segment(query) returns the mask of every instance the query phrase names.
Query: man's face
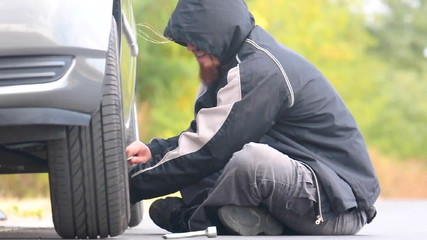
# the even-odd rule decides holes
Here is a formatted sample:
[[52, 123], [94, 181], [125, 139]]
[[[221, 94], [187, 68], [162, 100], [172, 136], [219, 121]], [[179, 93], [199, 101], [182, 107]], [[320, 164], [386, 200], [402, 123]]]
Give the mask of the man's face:
[[187, 44], [187, 49], [194, 54], [199, 64], [200, 68], [200, 76], [201, 80], [204, 84], [208, 85], [215, 81], [218, 78], [219, 74], [218, 68], [219, 66], [219, 59], [216, 57], [208, 53], [204, 50], [199, 49], [195, 46], [191, 44]]

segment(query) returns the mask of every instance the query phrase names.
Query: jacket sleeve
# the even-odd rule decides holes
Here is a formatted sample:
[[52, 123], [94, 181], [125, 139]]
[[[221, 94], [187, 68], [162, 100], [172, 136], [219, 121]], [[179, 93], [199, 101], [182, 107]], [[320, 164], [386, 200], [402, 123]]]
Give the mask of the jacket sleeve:
[[[176, 136], [166, 139], [157, 138], [153, 138], [147, 145], [147, 146], [150, 150], [153, 159], [162, 159], [166, 153], [178, 147], [178, 140], [180, 136], [183, 132], [182, 133]], [[184, 132], [194, 132], [194, 127], [192, 126], [196, 124], [194, 120], [190, 123], [190, 127]]]
[[153, 166], [142, 169], [135, 168], [131, 175], [131, 185], [138, 190], [139, 198], [143, 199], [155, 197], [174, 192], [192, 184], [209, 175], [220, 170], [227, 164], [233, 153], [241, 149], [246, 143], [258, 141], [274, 124], [276, 119], [284, 106], [288, 106], [289, 92], [285, 85], [282, 74], [275, 69], [271, 69], [271, 65], [261, 66], [254, 72], [252, 63], [246, 65], [242, 63], [229, 71], [227, 77], [228, 83], [217, 92], [217, 107], [203, 108], [196, 115], [197, 132], [184, 132], [179, 136], [177, 147], [165, 153], [162, 159]]
[[151, 140], [151, 142], [147, 145], [151, 152], [153, 158], [163, 158], [164, 155], [169, 151], [176, 148], [178, 144], [178, 142], [179, 134], [178, 136], [172, 137], [168, 139], [162, 139], [156, 138]]

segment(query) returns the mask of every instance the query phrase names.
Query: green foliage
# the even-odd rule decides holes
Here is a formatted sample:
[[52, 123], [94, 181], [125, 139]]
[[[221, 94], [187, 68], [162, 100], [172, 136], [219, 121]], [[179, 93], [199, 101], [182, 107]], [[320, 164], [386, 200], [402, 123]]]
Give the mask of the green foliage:
[[[427, 89], [425, 66], [426, 59], [420, 56], [420, 49], [427, 46], [425, 38], [427, 25], [425, 10], [425, 0], [384, 0], [384, 4], [392, 4], [389, 15], [378, 15], [375, 22], [368, 22], [362, 8], [364, 2], [360, 0], [313, 0], [309, 1], [257, 0], [247, 0], [248, 5], [258, 24], [266, 29], [279, 41], [295, 50], [315, 64], [327, 77], [339, 92], [354, 115], [370, 147], [379, 148], [385, 153], [405, 157], [417, 157], [427, 159], [427, 148], [422, 147], [427, 140], [427, 103], [424, 95]], [[138, 74], [139, 78], [139, 92], [142, 103], [149, 106], [143, 112], [141, 131], [142, 139], [147, 141], [153, 137], [168, 137], [174, 135], [187, 128], [193, 117], [193, 102], [198, 83], [198, 67], [192, 56], [184, 48], [173, 43], [163, 44], [154, 44], [140, 38], [139, 43], [141, 51]], [[177, 0], [134, 0], [134, 10], [138, 23], [151, 25], [161, 34], [176, 4]], [[407, 2], [420, 2], [419, 8], [408, 9]], [[413, 20], [402, 23], [409, 13]], [[150, 32], [144, 28], [139, 28], [146, 33]], [[419, 66], [414, 68], [407, 66]]]
[[377, 107], [376, 112], [372, 112], [375, 116], [368, 126], [365, 132], [372, 145], [380, 148], [385, 152], [401, 157], [417, 157], [427, 159], [427, 148], [424, 146], [427, 141], [427, 109], [426, 98], [427, 82], [424, 75], [424, 81], [419, 79], [420, 75], [416, 72], [407, 70], [399, 70], [395, 69], [391, 71], [389, 68], [383, 68], [383, 82], [379, 87], [374, 99]]
[[[164, 44], [158, 44], [148, 41], [146, 37], [141, 37], [145, 34], [162, 41], [151, 30], [140, 25], [138, 29], [140, 37], [138, 39], [140, 50], [139, 63], [137, 75], [138, 77], [138, 90], [141, 102], [148, 102], [148, 108], [142, 114], [149, 114], [149, 117], [143, 116], [144, 121], [140, 125], [140, 129], [142, 140], [147, 141], [154, 137], [169, 137], [177, 134], [188, 127], [193, 117], [193, 104], [198, 83], [198, 67], [191, 54], [183, 47], [171, 42]], [[148, 25], [157, 32], [162, 34], [169, 17], [177, 2], [176, 0], [165, 0], [147, 1], [133, 0], [135, 17], [138, 24]]]
[[384, 151], [402, 157], [417, 157], [427, 159], [427, 149], [424, 145], [427, 141], [427, 103], [425, 95], [427, 91], [427, 57], [424, 52], [427, 48], [427, 17], [426, 13], [427, 5], [427, 0], [382, 0], [387, 12], [375, 15], [376, 22], [370, 22], [367, 26], [368, 31], [376, 41], [365, 54], [383, 65], [374, 71], [379, 74], [379, 83], [375, 100], [378, 104], [376, 116], [368, 126], [366, 131], [368, 138], [374, 146], [378, 147]]
[[372, 47], [373, 52], [377, 54], [383, 59], [388, 60], [398, 68], [403, 68], [420, 71], [427, 67], [427, 60], [423, 53], [427, 46], [427, 0], [382, 0], [388, 10], [385, 13], [377, 16], [377, 21], [368, 25], [369, 32], [378, 40], [378, 44]]

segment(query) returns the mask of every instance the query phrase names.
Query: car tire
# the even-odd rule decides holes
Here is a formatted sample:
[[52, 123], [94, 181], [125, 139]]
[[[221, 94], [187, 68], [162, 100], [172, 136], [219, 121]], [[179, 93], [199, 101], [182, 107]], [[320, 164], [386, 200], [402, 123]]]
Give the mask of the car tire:
[[125, 146], [120, 77], [118, 59], [118, 39], [116, 23], [113, 18], [106, 62], [102, 100], [98, 109], [92, 116], [89, 126], [72, 126], [66, 127], [66, 138], [48, 142], [49, 176], [51, 196], [52, 212], [55, 229], [62, 238], [92, 238], [116, 236], [124, 232], [128, 225], [130, 212], [127, 164], [125, 160]]
[[[136, 115], [137, 117], [135, 102], [134, 104], [131, 113], [130, 117], [130, 121], [127, 138], [127, 146], [138, 139], [138, 128]], [[131, 215], [130, 220], [128, 226], [130, 227], [134, 227], [138, 225], [139, 225], [142, 220], [143, 216], [143, 204], [142, 202], [138, 202], [130, 205], [130, 209]]]

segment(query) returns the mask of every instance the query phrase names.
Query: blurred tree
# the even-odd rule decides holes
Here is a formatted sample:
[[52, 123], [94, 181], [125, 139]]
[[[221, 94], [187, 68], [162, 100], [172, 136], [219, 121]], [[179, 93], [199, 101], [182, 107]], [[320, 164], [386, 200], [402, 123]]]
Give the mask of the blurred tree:
[[378, 13], [374, 17], [375, 21], [370, 21], [367, 25], [368, 32], [376, 39], [376, 44], [370, 47], [369, 55], [378, 59], [384, 66], [374, 71], [381, 74], [382, 82], [379, 86], [376, 98], [382, 102], [375, 117], [367, 130], [368, 135], [374, 145], [386, 152], [395, 154], [401, 157], [417, 157], [427, 159], [427, 149], [424, 145], [427, 141], [427, 102], [426, 96], [427, 90], [427, 13], [427, 0], [382, 0], [385, 10]]
[[418, 72], [398, 69], [391, 69], [387, 67], [380, 70], [383, 74], [382, 79], [382, 84], [378, 86], [375, 101], [380, 102], [379, 108], [370, 110], [375, 116], [366, 131], [372, 145], [380, 149], [389, 155], [392, 154], [402, 158], [414, 157], [422, 159], [427, 163], [427, 149], [424, 144], [427, 143], [427, 103], [426, 99], [427, 85], [427, 79], [425, 74], [420, 75]]
[[371, 49], [382, 58], [387, 60], [396, 65], [397, 68], [403, 68], [420, 71], [426, 68], [427, 64], [427, 0], [381, 0], [386, 8], [386, 12], [376, 15], [376, 21], [369, 24], [368, 27], [369, 32], [378, 40], [378, 44]]
[[140, 132], [141, 140], [148, 141], [154, 137], [169, 137], [177, 134], [181, 131], [187, 129], [193, 117], [193, 103], [198, 85], [198, 66], [192, 54], [188, 53], [185, 48], [174, 43], [170, 42], [164, 44], [156, 43], [165, 41], [165, 39], [159, 38], [156, 34], [162, 35], [170, 15], [176, 6], [177, 0], [133, 0], [135, 17], [138, 24], [140, 54], [138, 59], [139, 65], [137, 74], [138, 78], [138, 91], [143, 108], [139, 108], [140, 114]]

